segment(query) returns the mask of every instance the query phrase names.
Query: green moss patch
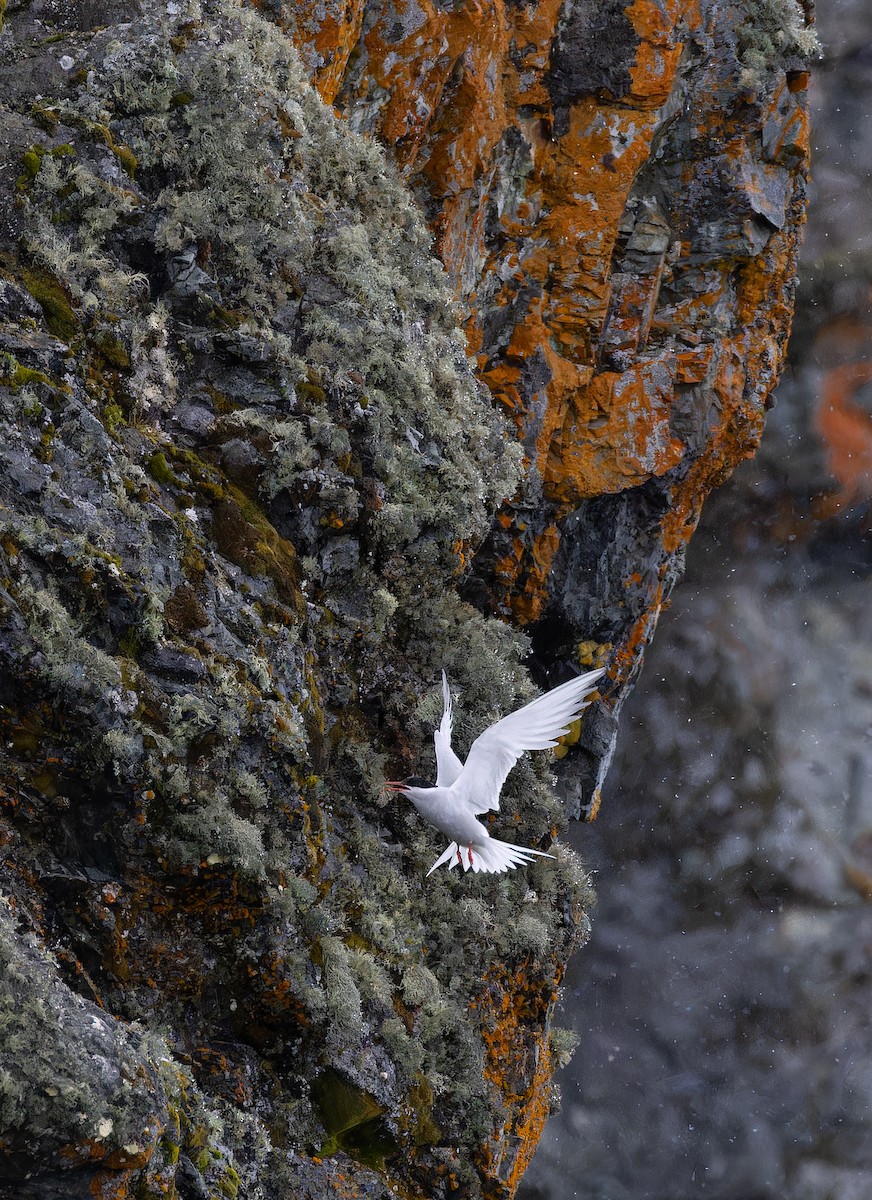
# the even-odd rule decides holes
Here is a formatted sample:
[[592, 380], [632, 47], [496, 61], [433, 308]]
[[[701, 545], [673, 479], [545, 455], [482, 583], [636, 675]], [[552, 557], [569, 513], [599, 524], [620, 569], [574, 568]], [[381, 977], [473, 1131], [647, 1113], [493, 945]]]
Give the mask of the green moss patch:
[[52, 387], [56, 386], [49, 376], [38, 370], [25, 367], [12, 355], [6, 352], [0, 352], [0, 381], [9, 385], [16, 389], [37, 384], [45, 384]]
[[318, 1150], [319, 1155], [326, 1156], [343, 1150], [362, 1164], [384, 1170], [385, 1158], [398, 1150], [397, 1143], [383, 1120], [384, 1110], [371, 1096], [334, 1070], [328, 1068], [312, 1084], [312, 1097], [329, 1139]]
[[72, 342], [80, 332], [81, 328], [79, 321], [72, 307], [68, 291], [50, 271], [34, 266], [20, 266], [16, 272], [22, 284], [42, 308], [49, 329], [55, 336], [68, 343]]

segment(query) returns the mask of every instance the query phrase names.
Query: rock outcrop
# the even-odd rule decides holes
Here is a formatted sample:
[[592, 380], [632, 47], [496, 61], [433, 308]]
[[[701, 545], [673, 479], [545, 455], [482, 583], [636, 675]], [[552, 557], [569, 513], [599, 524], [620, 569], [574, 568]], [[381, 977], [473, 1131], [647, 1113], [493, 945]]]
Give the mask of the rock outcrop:
[[[526, 455], [523, 484], [501, 510], [476, 567], [476, 602], [526, 627], [547, 664], [558, 642], [563, 654], [588, 656], [607, 644], [622, 680], [633, 676], [675, 580], [706, 495], [760, 442], [766, 401], [781, 369], [792, 304], [797, 238], [804, 211], [808, 135], [804, 96], [814, 39], [794, 1], [727, 5], [686, 0], [460, 3], [373, 1], [344, 7], [344, 25], [323, 17], [323, 6], [296, 6], [286, 19], [323, 94], [359, 129], [375, 134], [390, 147], [420, 200], [466, 317], [465, 328], [478, 373], [511, 418]], [[587, 724], [576, 766], [575, 815], [595, 813], [614, 738], [617, 704]]]
[[509, 879], [422, 878], [438, 847], [412, 813], [384, 803], [382, 780], [425, 764], [444, 665], [457, 689], [460, 749], [492, 716], [533, 694], [523, 657], [550, 683], [575, 664], [613, 663], [614, 695], [561, 749], [565, 806], [592, 812], [611, 751], [621, 690], [633, 677], [706, 492], [755, 446], [788, 329], [794, 252], [804, 199], [806, 30], [789, 0], [756, 7], [582, 4], [244, 6], [234, 0], [141, 7], [121, 1], [101, 6], [45, 4], [7, 10], [2, 45], [4, 157], [0, 274], [0, 802], [4, 1040], [0, 1041], [0, 1194], [18, 1197], [158, 1195], [512, 1195], [551, 1104], [550, 1074], [566, 1043], [552, 1022], [565, 961], [587, 934], [588, 878], [571, 852], [552, 840], [566, 819], [542, 757], [514, 771], [497, 827], [557, 856]]
[[[626, 708], [602, 820], [576, 832], [575, 843], [598, 869], [598, 902], [591, 941], [565, 980], [585, 997], [585, 1037], [565, 1082], [566, 1099], [523, 1181], [523, 1196], [563, 1200], [670, 1193], [676, 1179], [695, 1179], [696, 1194], [816, 1200], [872, 1194], [872, 1033], [867, 1012], [872, 949], [872, 617], [869, 609], [872, 392], [862, 384], [872, 353], [872, 268], [864, 240], [872, 218], [866, 171], [872, 152], [872, 131], [856, 118], [872, 105], [872, 63], [863, 50], [872, 15], [870, 0], [818, 10], [824, 62], [811, 81], [809, 100], [814, 137], [813, 187], [789, 357], [759, 452], [709, 502], [688, 553], [688, 575], [660, 627], [641, 682]], [[645, 1062], [646, 1088], [638, 1088], [639, 1062]]]

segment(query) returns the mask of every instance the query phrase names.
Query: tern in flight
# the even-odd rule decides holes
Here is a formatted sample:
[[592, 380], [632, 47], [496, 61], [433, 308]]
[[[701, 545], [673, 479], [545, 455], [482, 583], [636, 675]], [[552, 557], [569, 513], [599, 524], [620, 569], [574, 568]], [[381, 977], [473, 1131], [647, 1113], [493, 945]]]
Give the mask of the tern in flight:
[[450, 870], [459, 863], [465, 871], [500, 873], [532, 861], [534, 856], [553, 857], [542, 851], [521, 847], [492, 838], [477, 816], [490, 810], [499, 810], [500, 792], [507, 776], [523, 752], [554, 747], [586, 707], [594, 684], [605, 672], [598, 668], [555, 688], [493, 724], [474, 740], [464, 764], [451, 748], [452, 702], [446, 674], [442, 671], [444, 710], [440, 726], [434, 733], [437, 769], [435, 786], [415, 777], [402, 781], [386, 781], [385, 789], [406, 796], [423, 818], [452, 840], [450, 844], [429, 870], [428, 875], [446, 862]]

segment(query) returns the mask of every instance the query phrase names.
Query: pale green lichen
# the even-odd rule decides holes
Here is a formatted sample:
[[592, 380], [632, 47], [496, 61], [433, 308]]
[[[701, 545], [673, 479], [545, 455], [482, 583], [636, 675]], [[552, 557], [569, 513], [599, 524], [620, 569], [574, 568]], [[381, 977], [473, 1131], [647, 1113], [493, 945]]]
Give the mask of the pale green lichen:
[[116, 661], [81, 635], [80, 627], [53, 588], [33, 588], [24, 582], [20, 587], [18, 597], [27, 616], [29, 629], [33, 642], [44, 658], [46, 675], [61, 693], [84, 693], [102, 700], [117, 696], [120, 705], [121, 672]]
[[376, 1002], [386, 1010], [391, 1008], [393, 1000], [393, 985], [388, 973], [373, 954], [358, 948], [348, 949], [348, 962], [362, 999]]
[[403, 997], [406, 1003], [419, 1007], [424, 1005], [438, 1007], [441, 1002], [441, 993], [437, 979], [423, 964], [417, 963], [406, 970], [403, 976], [402, 987]]
[[327, 998], [327, 1012], [330, 1021], [328, 1035], [335, 1048], [352, 1046], [358, 1042], [363, 1031], [363, 1022], [360, 993], [356, 987], [346, 948], [342, 941], [335, 937], [322, 937], [319, 942], [322, 959], [323, 980]]
[[563, 1069], [570, 1063], [579, 1044], [580, 1039], [578, 1031], [560, 1026], [552, 1026], [549, 1038], [550, 1049], [557, 1067]]
[[6, 1154], [20, 1154], [36, 1142], [45, 1162], [63, 1163], [63, 1149], [79, 1147], [87, 1155], [89, 1142], [104, 1153], [119, 1152], [126, 1144], [146, 1148], [156, 1140], [166, 1112], [166, 1100], [154, 1063], [170, 1051], [156, 1038], [134, 1034], [71, 991], [61, 982], [54, 962], [31, 936], [18, 929], [7, 897], [0, 897], [0, 1134]]
[[820, 56], [821, 47], [814, 27], [807, 24], [801, 5], [795, 0], [763, 0], [750, 6], [748, 19], [737, 26], [737, 52], [741, 67], [740, 82], [742, 87], [756, 91], [770, 87], [773, 72], [783, 71], [785, 63], [795, 60], [796, 65], [809, 62]]

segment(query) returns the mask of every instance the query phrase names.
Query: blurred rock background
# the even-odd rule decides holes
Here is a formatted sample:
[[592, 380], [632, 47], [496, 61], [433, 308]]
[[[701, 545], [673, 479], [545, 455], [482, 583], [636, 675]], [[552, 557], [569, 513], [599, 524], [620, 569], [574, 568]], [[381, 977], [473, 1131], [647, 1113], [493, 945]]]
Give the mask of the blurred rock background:
[[570, 967], [565, 1009], [578, 1017], [579, 1050], [562, 1079], [563, 1108], [550, 1124], [522, 1189], [527, 1200], [776, 1200], [864, 1200], [872, 1194], [872, 1031], [869, 1018], [872, 965], [872, 556], [872, 191], [872, 3], [841, 0], [817, 12], [824, 55], [813, 80], [813, 193], [791, 357], [759, 454], [710, 502], [689, 552], [687, 574], [662, 619], [639, 686], [625, 709], [618, 754], [600, 819], [577, 833], [577, 847], [597, 873], [598, 900], [592, 945]]

